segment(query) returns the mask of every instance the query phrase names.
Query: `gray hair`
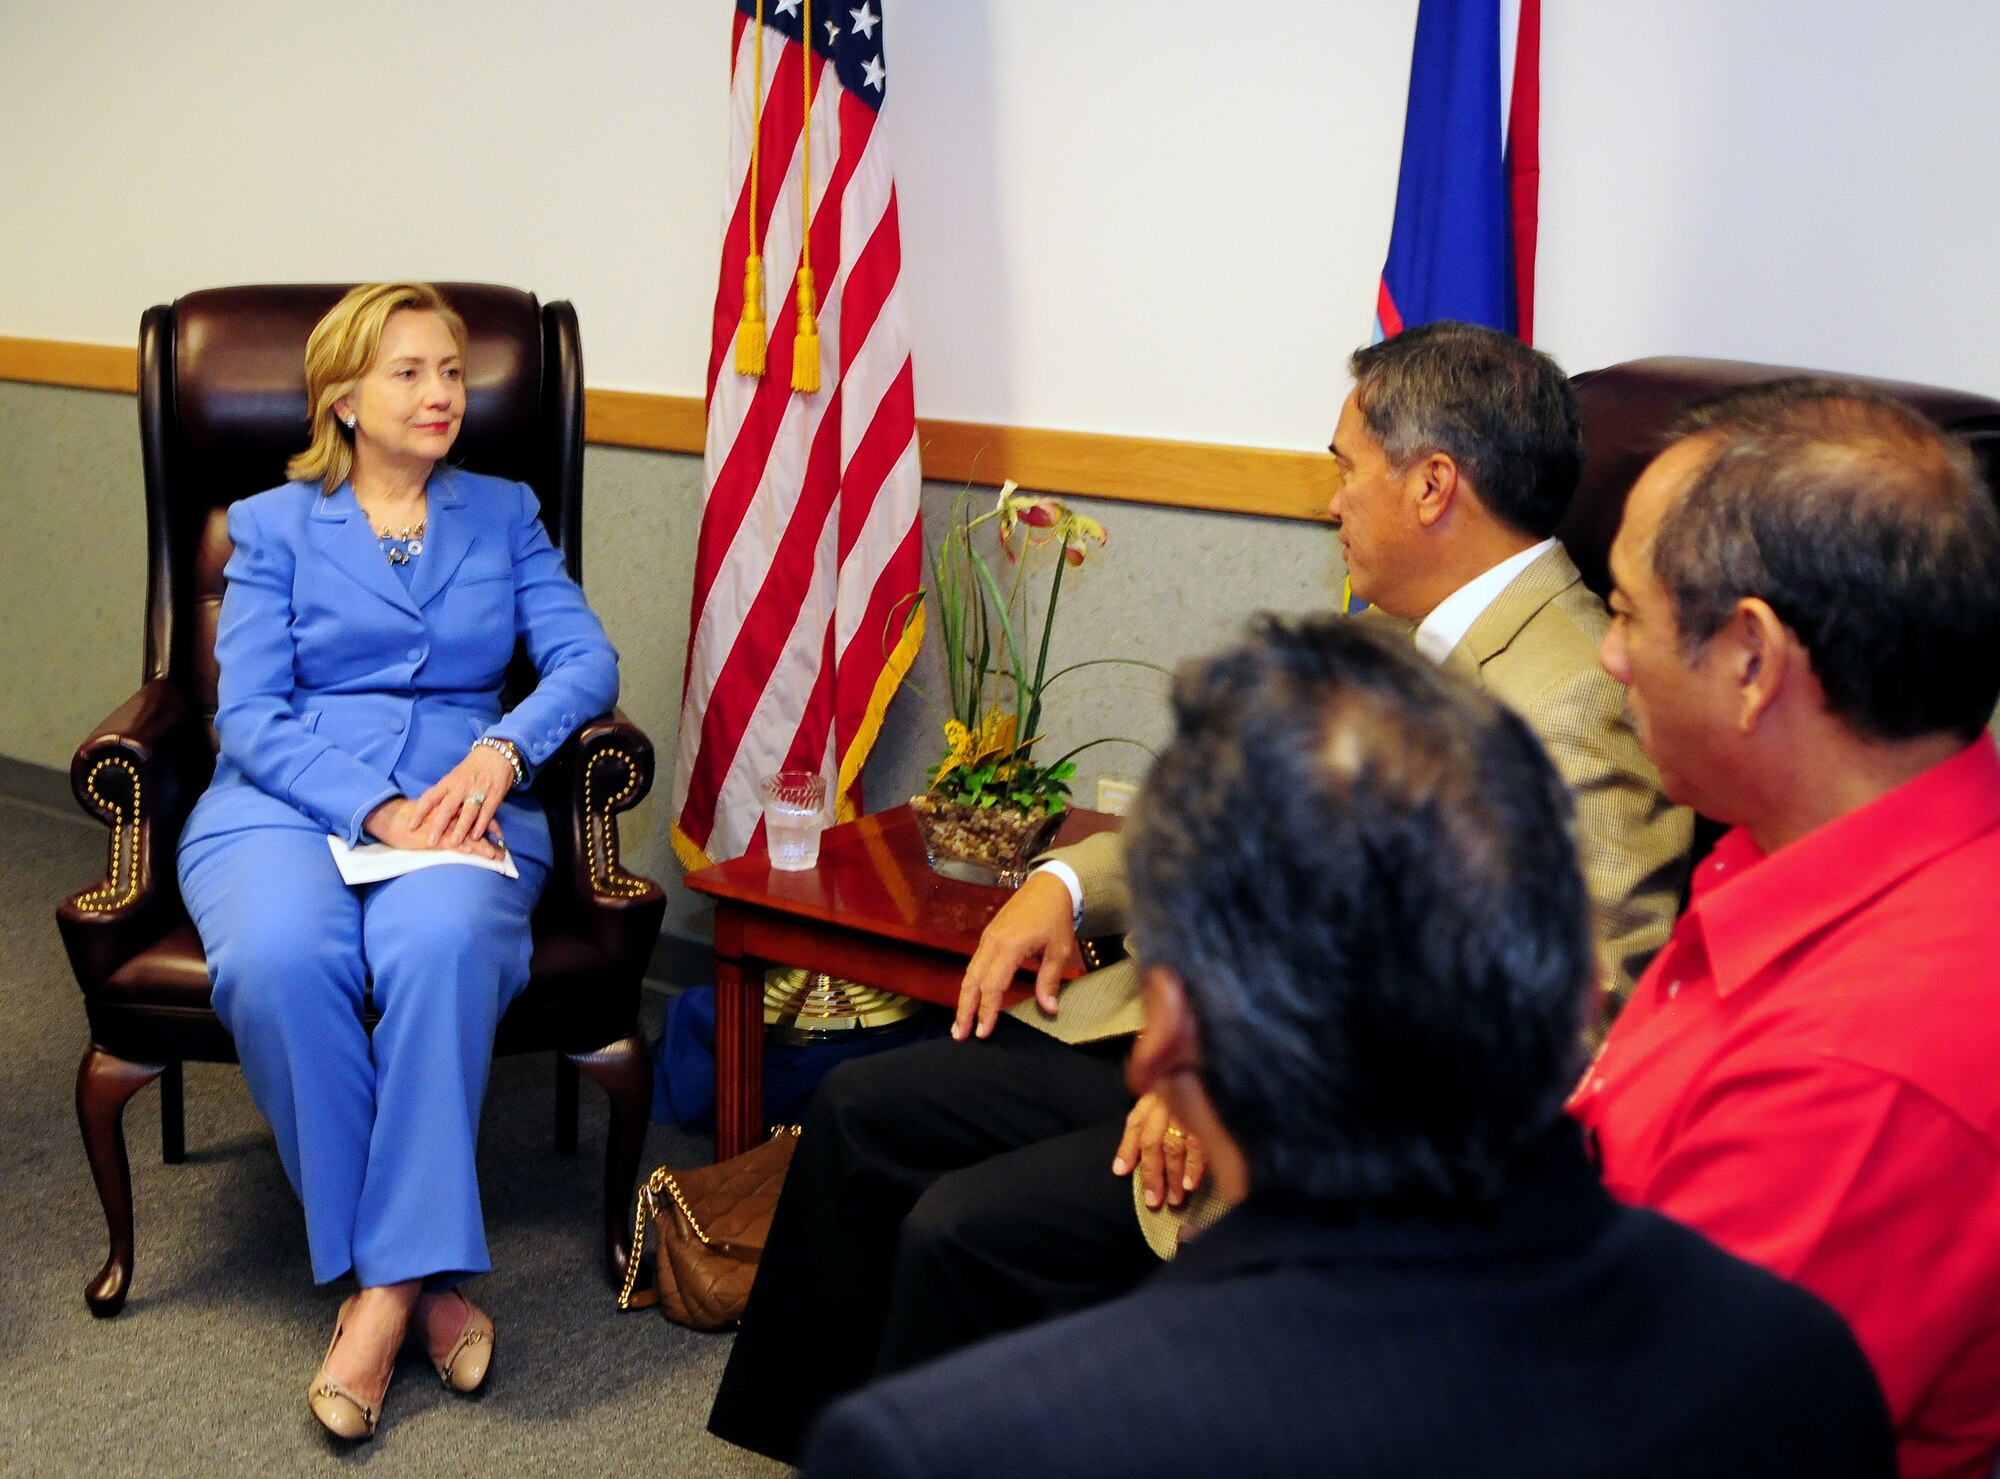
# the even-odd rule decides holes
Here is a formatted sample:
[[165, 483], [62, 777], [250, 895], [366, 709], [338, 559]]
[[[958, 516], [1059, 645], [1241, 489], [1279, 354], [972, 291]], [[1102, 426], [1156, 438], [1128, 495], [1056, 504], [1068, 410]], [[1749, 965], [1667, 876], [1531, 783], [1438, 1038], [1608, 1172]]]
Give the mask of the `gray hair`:
[[1183, 668], [1174, 682], [1175, 735], [1149, 774], [1129, 827], [1127, 863], [1141, 962], [1169, 967], [1184, 980], [1200, 1043], [1200, 1076], [1217, 1113], [1247, 1157], [1253, 1189], [1325, 1204], [1455, 1207], [1488, 1201], [1559, 1120], [1566, 1092], [1582, 1066], [1581, 1034], [1592, 971], [1589, 905], [1570, 832], [1570, 798], [1537, 741], [1520, 718], [1400, 644], [1330, 615], [1299, 620], [1259, 617], [1241, 646]]
[[1509, 335], [1474, 324], [1442, 320], [1415, 327], [1352, 354], [1356, 406], [1395, 468], [1405, 469], [1420, 457], [1439, 451], [1453, 457], [1486, 509], [1505, 524], [1538, 539], [1552, 535], [1567, 510], [1581, 474], [1583, 458], [1582, 421], [1573, 390], [1556, 361]]

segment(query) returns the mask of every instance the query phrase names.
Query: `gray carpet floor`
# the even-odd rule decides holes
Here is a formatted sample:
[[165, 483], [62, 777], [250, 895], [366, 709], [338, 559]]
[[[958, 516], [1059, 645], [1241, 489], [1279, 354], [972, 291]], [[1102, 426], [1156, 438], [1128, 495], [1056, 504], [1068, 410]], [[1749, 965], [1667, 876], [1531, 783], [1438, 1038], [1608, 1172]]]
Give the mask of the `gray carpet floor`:
[[[470, 1399], [445, 1391], [418, 1351], [405, 1350], [375, 1440], [350, 1449], [323, 1435], [303, 1402], [345, 1289], [311, 1285], [301, 1216], [266, 1130], [234, 1067], [187, 1066], [187, 1162], [161, 1163], [157, 1089], [142, 1090], [126, 1112], [136, 1211], [136, 1272], [125, 1312], [110, 1321], [91, 1318], [80, 1292], [105, 1257], [105, 1228], [74, 1120], [73, 1075], [87, 1039], [86, 1018], [53, 921], [56, 900], [102, 873], [105, 833], [87, 819], [0, 796], [0, 1474], [176, 1475], [329, 1473], [345, 1467], [374, 1474], [744, 1476], [790, 1472], [706, 1435], [703, 1425], [729, 1339], [679, 1329], [649, 1311], [620, 1314], [602, 1274], [596, 1239], [604, 1118], [602, 1095], [585, 1080], [579, 1152], [565, 1156], [553, 1149], [554, 1059], [538, 1056], [497, 1061], [483, 1120], [480, 1166], [494, 1272], [469, 1287], [498, 1325], [495, 1365], [484, 1392]], [[654, 1126], [642, 1167], [706, 1163], [711, 1143]], [[654, 1028], [664, 1003], [648, 994]]]

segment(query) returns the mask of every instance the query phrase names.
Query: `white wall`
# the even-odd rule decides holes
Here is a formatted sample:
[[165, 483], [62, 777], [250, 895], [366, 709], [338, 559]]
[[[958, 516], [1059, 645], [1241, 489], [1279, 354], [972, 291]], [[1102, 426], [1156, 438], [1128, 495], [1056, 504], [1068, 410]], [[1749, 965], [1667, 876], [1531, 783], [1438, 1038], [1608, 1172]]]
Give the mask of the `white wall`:
[[[264, 0], [0, 0], [0, 334], [131, 343], [142, 308], [195, 286], [231, 281], [422, 275], [509, 280], [578, 302], [593, 384], [698, 394], [718, 247], [729, 10], [726, 0], [443, 0], [418, 8], [366, 0], [326, 8]], [[1204, 0], [875, 0], [884, 17], [921, 413], [935, 416], [1311, 448], [1324, 445], [1347, 351], [1366, 335], [1391, 206], [1415, 0], [1275, 0], [1254, 9]], [[1546, 0], [1541, 339], [1573, 369], [1663, 350], [1727, 354], [1934, 379], [2000, 393], [2000, 305], [1986, 264], [2000, 227], [1993, 154], [2000, 114], [1987, 63], [2000, 49], [2000, 8], [1986, 0]]]
[[287, 0], [7, 0], [0, 4], [0, 169], [8, 224], [0, 234], [0, 334], [132, 343], [143, 308], [195, 287], [237, 282], [436, 277], [513, 282], [579, 303], [591, 378], [599, 384], [698, 392], [719, 225], [729, 17], [713, 0], [444, 0], [420, 6], [361, 0], [326, 6]]
[[1890, 5], [1858, 0], [1548, 0], [1546, 18], [1540, 341], [1577, 369], [1649, 353], [1709, 354], [1863, 372], [2000, 393], [2000, 300], [1994, 264], [2000, 232], [2000, 99], [1992, 69], [2000, 48], [2000, 7], [1989, 0], [1938, 0]]

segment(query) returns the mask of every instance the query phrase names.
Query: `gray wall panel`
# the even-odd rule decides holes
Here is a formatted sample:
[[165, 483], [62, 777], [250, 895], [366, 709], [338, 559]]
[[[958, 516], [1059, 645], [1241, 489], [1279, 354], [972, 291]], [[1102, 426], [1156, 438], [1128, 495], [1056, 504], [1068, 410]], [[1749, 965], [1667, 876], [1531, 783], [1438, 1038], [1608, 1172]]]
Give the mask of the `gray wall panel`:
[[[0, 609], [0, 757], [62, 769], [83, 733], [133, 690], [139, 673], [144, 576], [142, 490], [134, 400], [130, 397], [0, 382], [0, 530], [5, 530]], [[1107, 524], [1109, 547], [1066, 579], [1052, 666], [1100, 655], [1134, 657], [1167, 665], [1225, 641], [1252, 611], [1322, 608], [1337, 596], [1341, 576], [1337, 546], [1319, 525], [1080, 499], [1076, 505]], [[586, 452], [585, 586], [620, 652], [625, 710], [654, 737], [662, 771], [654, 796], [628, 818], [623, 834], [627, 865], [671, 883], [667, 930], [696, 938], [707, 935], [708, 911], [682, 887], [668, 838], [667, 804], [678, 716], [701, 480], [699, 458], [592, 446]], [[1052, 690], [1046, 733], [1057, 751], [1098, 735], [1123, 735], [1156, 745], [1166, 729], [1165, 679], [1144, 670], [1099, 667], [1072, 674]], [[891, 709], [864, 780], [869, 807], [888, 805], [919, 788], [939, 744], [941, 661], [933, 640]], [[1137, 777], [1147, 761], [1144, 751], [1108, 744], [1080, 756], [1079, 800], [1090, 805], [1097, 775]], [[928, 484], [924, 512], [933, 537], [943, 529], [956, 488]]]

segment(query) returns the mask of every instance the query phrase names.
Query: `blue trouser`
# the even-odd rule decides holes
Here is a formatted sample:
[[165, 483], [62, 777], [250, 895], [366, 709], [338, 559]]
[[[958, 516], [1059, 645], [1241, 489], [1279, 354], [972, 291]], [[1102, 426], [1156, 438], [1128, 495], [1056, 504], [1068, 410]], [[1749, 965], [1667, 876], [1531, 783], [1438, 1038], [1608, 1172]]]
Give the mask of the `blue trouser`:
[[[314, 1278], [324, 1284], [352, 1271], [364, 1287], [423, 1277], [439, 1288], [490, 1268], [475, 1168], [477, 1130], [498, 1020], [529, 977], [529, 918], [546, 873], [540, 864], [517, 857], [518, 880], [473, 867], [441, 866], [354, 888], [341, 881], [323, 834], [275, 828], [233, 833], [192, 843], [179, 859], [183, 895], [206, 949], [216, 1012], [234, 1037], [249, 1090], [273, 1131], [284, 1168], [304, 1206]], [[363, 1024], [364, 994], [381, 1016], [371, 1036]]]

